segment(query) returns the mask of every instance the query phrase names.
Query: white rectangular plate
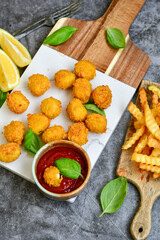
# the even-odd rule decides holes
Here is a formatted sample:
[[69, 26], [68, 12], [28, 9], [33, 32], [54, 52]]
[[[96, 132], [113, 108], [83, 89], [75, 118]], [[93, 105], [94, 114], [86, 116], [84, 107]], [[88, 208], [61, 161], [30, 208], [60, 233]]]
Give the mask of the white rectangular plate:
[[[36, 113], [40, 112], [40, 105], [42, 100], [46, 98], [51, 96], [58, 99], [62, 102], [62, 111], [61, 115], [56, 118], [52, 120], [50, 126], [56, 125], [62, 125], [67, 132], [67, 130], [69, 125], [74, 124], [70, 120], [66, 112], [66, 108], [69, 102], [72, 98], [72, 89], [65, 90], [57, 89], [54, 83], [54, 76], [56, 72], [62, 69], [74, 70], [74, 66], [77, 61], [44, 45], [42, 45], [33, 59], [31, 63], [27, 68], [23, 74], [21, 78], [20, 83], [14, 90], [19, 90], [30, 100], [30, 104], [26, 112], [22, 114], [16, 114], [10, 111], [5, 102], [0, 111], [0, 144], [6, 143], [3, 133], [4, 131], [3, 127], [11, 122], [11, 120], [17, 120], [21, 121], [25, 124], [26, 132], [28, 128], [27, 123], [27, 113]], [[93, 89], [100, 85], [108, 85], [112, 92], [112, 103], [110, 107], [106, 111], [105, 109], [107, 120], [107, 132], [102, 134], [89, 133], [88, 140], [87, 144], [82, 146], [86, 151], [90, 158], [92, 166], [93, 167], [114, 130], [122, 115], [132, 97], [136, 90], [136, 89], [129, 86], [98, 71], [97, 70], [96, 76], [91, 82]], [[23, 144], [21, 147], [21, 154], [19, 158], [15, 161], [10, 163], [6, 163], [0, 162], [0, 165], [15, 173], [28, 180], [34, 182], [32, 175], [31, 168], [33, 156], [24, 149]], [[36, 97], [31, 94], [28, 87], [28, 79], [31, 75], [37, 73], [44, 74], [50, 79], [51, 83], [51, 88], [43, 95], [39, 97]]]

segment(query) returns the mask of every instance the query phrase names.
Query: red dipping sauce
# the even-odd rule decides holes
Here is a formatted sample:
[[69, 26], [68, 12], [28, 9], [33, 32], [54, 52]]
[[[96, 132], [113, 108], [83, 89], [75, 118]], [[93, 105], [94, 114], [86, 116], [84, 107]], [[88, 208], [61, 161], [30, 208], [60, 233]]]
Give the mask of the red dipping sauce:
[[[40, 184], [47, 190], [54, 193], [67, 193], [73, 191], [79, 187], [84, 181], [84, 180], [86, 177], [88, 170], [87, 164], [85, 159], [81, 153], [70, 147], [55, 147], [46, 152], [40, 159], [37, 165], [37, 170], [36, 175], [37, 173], [37, 178]], [[61, 158], [69, 158], [74, 160], [78, 162], [81, 166], [81, 173], [84, 177], [84, 179], [83, 180], [80, 176], [78, 179], [73, 179], [63, 176], [63, 179], [59, 187], [54, 187], [50, 186], [46, 183], [45, 182], [43, 177], [44, 171], [47, 167], [54, 166], [54, 161], [55, 161]]]

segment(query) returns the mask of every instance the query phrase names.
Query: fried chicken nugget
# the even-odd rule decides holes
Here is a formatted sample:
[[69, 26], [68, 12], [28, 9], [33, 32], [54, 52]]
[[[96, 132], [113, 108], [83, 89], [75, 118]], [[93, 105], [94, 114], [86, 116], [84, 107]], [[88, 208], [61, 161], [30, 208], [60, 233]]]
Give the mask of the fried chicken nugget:
[[23, 123], [19, 121], [11, 121], [11, 123], [6, 126], [4, 126], [4, 135], [7, 141], [11, 142], [15, 142], [16, 143], [21, 144], [24, 138], [25, 132], [25, 128]]
[[79, 123], [74, 123], [74, 124], [68, 127], [68, 140], [72, 141], [80, 145], [83, 145], [88, 142], [88, 138], [87, 140], [88, 134], [88, 130], [85, 126], [83, 122], [77, 122]]
[[104, 85], [100, 86], [99, 86], [94, 89], [92, 93], [92, 97], [94, 102], [99, 108], [103, 109], [107, 109], [111, 104], [112, 98], [112, 94], [110, 89], [108, 85], [104, 86]]
[[7, 144], [0, 145], [0, 161], [8, 163], [14, 161], [20, 156], [21, 152], [19, 144], [15, 143], [5, 143]]
[[68, 70], [61, 70], [57, 72], [54, 77], [55, 81], [55, 83], [56, 87], [62, 89], [66, 89], [72, 87], [73, 83], [74, 82], [76, 78], [75, 74], [71, 72]]
[[84, 103], [88, 102], [91, 94], [92, 88], [92, 86], [89, 81], [85, 78], [78, 78], [78, 80], [77, 78], [73, 84], [73, 87], [72, 96], [79, 99]]
[[28, 85], [30, 90], [32, 94], [36, 96], [40, 96], [44, 94], [51, 86], [51, 83], [49, 79], [45, 76], [41, 74], [33, 74], [33, 75], [29, 77]]
[[81, 60], [75, 64], [74, 72], [78, 78], [85, 78], [89, 80], [92, 80], [96, 75], [96, 68], [94, 64], [89, 61], [85, 60]]
[[58, 100], [52, 97], [50, 97], [48, 98], [43, 100], [41, 103], [40, 109], [42, 113], [44, 113], [49, 119], [53, 119], [57, 117], [57, 116], [61, 114], [61, 108], [62, 110], [61, 102]]
[[89, 130], [89, 131], [97, 133], [105, 133], [107, 129], [107, 120], [104, 115], [93, 113], [91, 113], [87, 115], [85, 122], [86, 125]]
[[29, 101], [21, 92], [22, 91], [15, 91], [11, 93], [8, 93], [7, 96], [7, 100], [6, 100], [8, 108], [13, 112], [17, 114], [20, 114], [27, 110], [28, 107], [30, 102]]
[[40, 135], [42, 133], [49, 127], [50, 123], [51, 120], [46, 117], [43, 113], [36, 113], [34, 114], [29, 114], [27, 115], [28, 125], [29, 129], [33, 129], [31, 130], [38, 135]]
[[87, 115], [87, 112], [86, 108], [85, 108], [80, 100], [76, 98], [74, 98], [74, 99], [70, 101], [68, 105], [66, 110], [68, 114], [70, 119], [71, 119], [71, 121], [75, 122], [79, 122], [84, 121]]
[[48, 143], [55, 140], [62, 140], [67, 139], [67, 134], [63, 127], [59, 125], [55, 125], [51, 127], [46, 130], [42, 135], [42, 140], [46, 143]]

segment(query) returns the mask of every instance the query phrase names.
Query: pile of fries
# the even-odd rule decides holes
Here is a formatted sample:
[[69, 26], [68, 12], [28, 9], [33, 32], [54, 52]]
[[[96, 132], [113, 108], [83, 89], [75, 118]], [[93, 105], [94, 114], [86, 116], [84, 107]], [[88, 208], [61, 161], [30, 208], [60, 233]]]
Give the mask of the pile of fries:
[[[144, 88], [140, 88], [139, 91], [140, 109], [132, 102], [129, 103], [128, 109], [133, 116], [134, 121], [134, 125], [135, 131], [131, 137], [126, 141], [122, 147], [122, 149], [129, 149], [130, 147], [134, 147], [133, 153], [131, 159], [132, 161], [136, 161], [140, 170], [148, 171], [152, 173], [153, 179], [160, 178], [160, 101], [159, 103], [160, 95], [160, 89], [154, 85], [150, 85], [146, 92]], [[147, 91], [152, 94], [151, 99], [151, 103], [149, 107], [149, 102], [147, 98]]]

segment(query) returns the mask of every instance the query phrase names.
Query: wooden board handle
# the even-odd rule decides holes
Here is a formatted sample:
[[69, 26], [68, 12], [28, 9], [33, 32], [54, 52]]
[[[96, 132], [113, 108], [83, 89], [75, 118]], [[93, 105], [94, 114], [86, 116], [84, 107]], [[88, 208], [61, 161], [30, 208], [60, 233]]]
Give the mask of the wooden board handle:
[[134, 19], [144, 4], [146, 0], [112, 0], [112, 1], [107, 11], [100, 19], [103, 19], [104, 23], [104, 25], [108, 25], [110, 27], [115, 27], [119, 28], [123, 30], [125, 36], [127, 35], [130, 27]]
[[138, 240], [142, 240], [147, 238], [150, 233], [151, 229], [151, 212], [153, 204], [154, 201], [146, 194], [145, 195], [141, 195], [141, 202], [140, 207], [133, 220], [131, 226], [131, 233], [134, 239]]

